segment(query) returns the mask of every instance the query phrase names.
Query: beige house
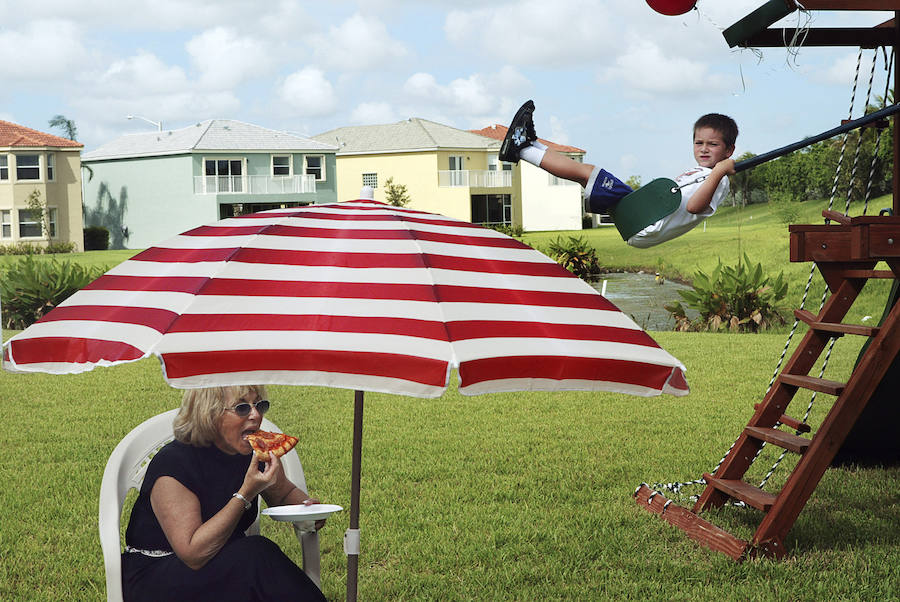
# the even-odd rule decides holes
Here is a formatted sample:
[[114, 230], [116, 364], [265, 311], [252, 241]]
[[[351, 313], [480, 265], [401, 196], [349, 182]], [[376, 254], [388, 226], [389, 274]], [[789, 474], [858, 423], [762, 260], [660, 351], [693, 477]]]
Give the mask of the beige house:
[[[498, 156], [501, 140], [418, 118], [412, 118], [393, 124], [338, 128], [312, 137], [320, 142], [337, 146], [337, 195], [339, 200], [357, 199], [362, 186], [373, 186], [376, 200], [386, 201], [385, 188], [387, 180], [406, 186], [411, 200], [410, 207], [477, 223], [518, 225], [527, 230], [581, 229], [580, 187], [561, 182], [551, 183], [548, 174], [532, 166], [522, 167], [500, 162]], [[554, 194], [564, 190], [570, 198], [559, 201]]]
[[[53, 243], [73, 242], [77, 251], [83, 250], [83, 231], [80, 151], [84, 145], [77, 142], [0, 120], [0, 245], [27, 243], [43, 246]], [[39, 203], [44, 209], [44, 216], [29, 207], [30, 199]]]

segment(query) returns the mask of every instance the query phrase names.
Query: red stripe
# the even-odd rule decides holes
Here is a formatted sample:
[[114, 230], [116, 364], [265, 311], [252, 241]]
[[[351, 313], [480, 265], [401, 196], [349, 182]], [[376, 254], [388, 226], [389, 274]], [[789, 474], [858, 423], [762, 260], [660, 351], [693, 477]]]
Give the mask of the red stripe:
[[180, 236], [244, 236], [257, 234], [269, 226], [265, 225], [229, 226], [205, 225], [183, 232]]
[[528, 262], [459, 257], [455, 256], [424, 254], [425, 260], [430, 268], [484, 273], [535, 276], [574, 278], [573, 274], [555, 262]]
[[443, 285], [435, 285], [438, 302], [498, 303], [571, 308], [579, 308], [620, 311], [615, 306], [599, 294], [594, 292], [580, 293], [532, 291], [513, 289], [500, 289]]
[[654, 364], [622, 360], [550, 356], [510, 356], [469, 361], [462, 364], [459, 369], [460, 387], [472, 385], [478, 383], [506, 379], [536, 378], [556, 380], [580, 380], [613, 382], [640, 386], [660, 390], [672, 374], [673, 368]]
[[81, 290], [108, 290], [173, 292], [198, 293], [209, 278], [205, 277], [159, 276], [121, 276], [108, 274], [103, 276], [86, 286]]
[[[291, 217], [299, 219], [314, 219], [338, 221], [385, 222], [406, 222], [453, 227], [483, 229], [480, 225], [458, 220], [454, 220], [433, 214], [410, 215], [408, 214], [382, 213], [375, 215], [345, 214], [323, 212], [315, 210], [302, 210], [293, 213], [281, 212], [274, 214], [259, 213], [240, 217], [256, 217], [260, 218], [283, 217]], [[360, 207], [347, 207], [346, 210], [354, 210], [365, 209]]]
[[532, 249], [516, 239], [508, 237], [484, 236], [471, 236], [459, 234], [438, 233], [418, 230], [398, 229], [376, 230], [364, 229], [323, 228], [304, 226], [296, 226], [281, 224], [275, 224], [265, 228], [263, 234], [274, 236], [301, 237], [332, 239], [376, 240], [418, 240], [475, 246], [498, 248]]
[[106, 322], [136, 324], [149, 327], [162, 333], [167, 331], [169, 327], [178, 315], [174, 312], [162, 309], [119, 306], [84, 305], [80, 306], [67, 306], [57, 307], [41, 318], [39, 322], [49, 322], [67, 320], [84, 320]]
[[358, 317], [315, 315], [227, 314], [185, 314], [177, 319], [168, 332], [270, 331], [306, 331], [368, 333], [404, 335], [443, 341], [447, 341], [447, 330], [441, 322], [400, 318], [376, 317]]
[[299, 250], [284, 250], [270, 249], [244, 248], [237, 251], [232, 260], [247, 263], [273, 265], [320, 266], [359, 268], [414, 268], [423, 269], [427, 266], [423, 261], [423, 255], [419, 254], [330, 252]]
[[135, 360], [141, 358], [144, 354], [138, 349], [125, 343], [87, 338], [63, 337], [43, 337], [37, 338], [17, 340], [10, 343], [12, 354], [17, 364], [24, 365], [34, 363], [57, 362], [78, 364], [89, 363], [96, 363], [102, 360], [113, 362]]
[[172, 353], [162, 355], [167, 377], [173, 379], [203, 375], [253, 371], [310, 371], [375, 376], [393, 378], [439, 387], [446, 386], [447, 363], [439, 360], [384, 353], [345, 352], [326, 350], [230, 350], [232, 351], [208, 352]]
[[299, 298], [309, 297], [318, 298], [327, 297], [357, 299], [408, 300], [435, 302], [433, 287], [429, 285], [327, 282], [283, 281], [240, 279], [211, 279], [199, 294], [206, 295], [294, 297]]
[[559, 324], [536, 322], [514, 321], [474, 321], [448, 321], [446, 328], [451, 341], [456, 341], [500, 337], [521, 337], [610, 342], [632, 344], [653, 347], [658, 347], [655, 341], [643, 331], [609, 326]]
[[164, 262], [177, 263], [214, 262], [226, 261], [236, 252], [236, 248], [189, 249], [178, 249], [170, 248], [152, 247], [131, 258], [132, 261]]
[[511, 237], [479, 236], [470, 236], [442, 233], [429, 232], [417, 230], [413, 232], [417, 239], [433, 242], [441, 242], [455, 244], [462, 244], [474, 246], [501, 248], [532, 249], [529, 246]]

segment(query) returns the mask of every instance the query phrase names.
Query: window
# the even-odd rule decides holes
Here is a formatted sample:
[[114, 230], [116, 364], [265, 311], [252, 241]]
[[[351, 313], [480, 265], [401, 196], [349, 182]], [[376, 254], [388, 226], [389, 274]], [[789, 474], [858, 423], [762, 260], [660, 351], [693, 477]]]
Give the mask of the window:
[[39, 155], [16, 155], [16, 176], [17, 180], [40, 180]]
[[499, 160], [498, 156], [492, 154], [487, 156], [488, 162], [488, 171], [498, 171]]
[[9, 178], [8, 156], [4, 154], [5, 155], [0, 155], [0, 180], [8, 180]]
[[377, 177], [377, 173], [362, 173], [362, 186], [370, 186], [376, 189], [378, 185], [377, 183], [378, 179]]
[[317, 181], [321, 181], [325, 179], [324, 166], [324, 157], [320, 155], [316, 156], [306, 156], [305, 161], [306, 165], [305, 172], [308, 175], [313, 175]]
[[0, 238], [11, 238], [12, 236], [11, 210], [0, 210]]
[[47, 181], [54, 181], [55, 179], [54, 173], [55, 161], [54, 154], [48, 152], [47, 157]]
[[30, 237], [39, 237], [43, 236], [41, 222], [41, 212], [28, 209], [18, 209], [19, 225], [19, 238]]
[[239, 159], [230, 160], [226, 159], [214, 160], [208, 158], [205, 162], [206, 188], [207, 192], [243, 192], [242, 171], [242, 161]]
[[50, 238], [55, 238], [57, 235], [57, 226], [58, 208], [48, 208], [48, 230]]
[[290, 176], [291, 174], [290, 156], [272, 156], [272, 176]]
[[472, 223], [491, 224], [511, 224], [511, 195], [507, 194], [498, 195], [495, 194], [491, 195], [472, 195], [471, 199], [472, 219]]

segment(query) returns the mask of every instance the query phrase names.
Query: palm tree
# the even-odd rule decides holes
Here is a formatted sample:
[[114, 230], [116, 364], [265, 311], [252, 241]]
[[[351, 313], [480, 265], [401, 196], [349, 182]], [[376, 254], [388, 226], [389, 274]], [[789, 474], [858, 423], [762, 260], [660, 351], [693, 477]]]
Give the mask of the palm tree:
[[75, 122], [58, 113], [49, 122], [50, 127], [54, 127], [62, 129], [69, 140], [76, 140], [77, 132], [77, 128]]

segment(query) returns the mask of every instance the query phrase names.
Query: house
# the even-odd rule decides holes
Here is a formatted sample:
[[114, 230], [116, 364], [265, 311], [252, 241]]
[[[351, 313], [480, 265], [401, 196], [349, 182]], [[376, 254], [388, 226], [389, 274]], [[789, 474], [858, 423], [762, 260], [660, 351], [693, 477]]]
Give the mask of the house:
[[[579, 184], [558, 178], [531, 164], [521, 160], [518, 164], [518, 176], [516, 193], [521, 200], [522, 229], [526, 231], [571, 230], [581, 229], [583, 212], [582, 189]], [[538, 139], [549, 148], [582, 163], [585, 154], [584, 150], [576, 147], [559, 144], [543, 139]], [[495, 124], [480, 130], [470, 130], [474, 133], [491, 138], [502, 142], [508, 130], [507, 126]]]
[[92, 174], [85, 178], [85, 224], [103, 226], [110, 230], [110, 247], [115, 248], [146, 248], [191, 228], [236, 215], [269, 209], [337, 201], [335, 146], [292, 134], [232, 120], [213, 119], [180, 129], [125, 135], [84, 154], [82, 161]]
[[[394, 124], [344, 127], [313, 136], [319, 142], [337, 145], [338, 183], [338, 199], [345, 200], [356, 198], [362, 186], [374, 186], [376, 200], [385, 201], [385, 185], [388, 180], [406, 186], [411, 201], [410, 207], [478, 223], [497, 225], [520, 225], [529, 230], [581, 229], [580, 188], [558, 182], [550, 184], [546, 173], [532, 166], [517, 166], [499, 161], [498, 155], [502, 137], [484, 136], [479, 132], [465, 131], [421, 118], [411, 118]], [[567, 189], [571, 199], [559, 205], [556, 193]], [[542, 207], [542, 199], [550, 202], [548, 207]], [[536, 185], [536, 192], [525, 189]]]
[[[83, 250], [82, 201], [80, 157], [81, 143], [35, 130], [13, 123], [0, 120], [0, 245], [27, 243], [43, 246], [53, 243], [74, 243], [76, 250]], [[35, 208], [43, 207], [44, 211]]]

